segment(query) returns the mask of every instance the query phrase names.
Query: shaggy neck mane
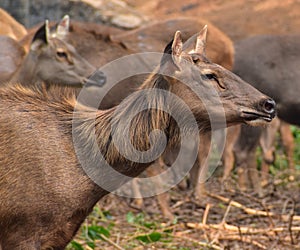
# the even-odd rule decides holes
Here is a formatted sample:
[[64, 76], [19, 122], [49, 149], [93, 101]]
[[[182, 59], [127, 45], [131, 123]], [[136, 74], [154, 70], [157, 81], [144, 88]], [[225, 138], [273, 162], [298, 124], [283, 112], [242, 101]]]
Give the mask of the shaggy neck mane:
[[[158, 133], [152, 133], [153, 131], [158, 130], [164, 133], [168, 145], [173, 145], [180, 141], [179, 131], [176, 124], [167, 112], [164, 112], [168, 106], [169, 90], [169, 84], [162, 75], [153, 73], [138, 90], [127, 98], [119, 105], [108, 110], [99, 110], [91, 112], [86, 110], [82, 113], [83, 107], [79, 107], [78, 112], [75, 110], [75, 127], [79, 134], [79, 138], [84, 138], [85, 149], [83, 155], [89, 155], [91, 159], [95, 159], [99, 153], [99, 149], [107, 163], [113, 166], [120, 164], [133, 167], [136, 166], [138, 162], [147, 162], [146, 166], [151, 164], [155, 159], [148, 161], [147, 156], [140, 154], [149, 150], [154, 146], [158, 147], [161, 146], [162, 141]], [[125, 155], [136, 156], [135, 161], [131, 161], [124, 156], [125, 151]], [[126, 171], [126, 175], [131, 175], [126, 169], [117, 169], [121, 172]], [[132, 175], [138, 175], [140, 171], [135, 170]], [[120, 149], [124, 152], [120, 154]]]

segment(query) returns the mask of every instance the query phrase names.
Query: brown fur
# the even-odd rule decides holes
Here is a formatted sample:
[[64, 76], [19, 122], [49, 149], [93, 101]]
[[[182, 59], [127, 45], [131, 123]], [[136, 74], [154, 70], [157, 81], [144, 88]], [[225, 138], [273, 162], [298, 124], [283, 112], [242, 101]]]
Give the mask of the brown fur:
[[172, 37], [176, 30], [180, 30], [185, 40], [194, 35], [199, 31], [199, 27], [203, 27], [204, 25], [208, 25], [207, 47], [206, 50], [207, 56], [211, 61], [231, 70], [233, 66], [234, 56], [234, 48], [233, 43], [230, 38], [213, 24], [204, 19], [189, 17], [177, 17], [153, 22], [138, 29], [129, 32], [125, 32], [114, 35], [111, 36], [113, 41], [118, 42], [122, 42], [126, 47], [138, 52], [143, 52], [150, 51], [157, 52], [162, 50], [164, 46]]
[[0, 35], [0, 49], [1, 47], [0, 54], [0, 83], [3, 82], [9, 81], [13, 75], [15, 71], [19, 68], [25, 56], [25, 51], [21, 45], [15, 40], [12, 38], [5, 35]]
[[0, 35], [6, 35], [16, 40], [19, 40], [23, 38], [27, 33], [27, 31], [25, 27], [14, 19], [13, 17], [4, 10], [0, 8]]

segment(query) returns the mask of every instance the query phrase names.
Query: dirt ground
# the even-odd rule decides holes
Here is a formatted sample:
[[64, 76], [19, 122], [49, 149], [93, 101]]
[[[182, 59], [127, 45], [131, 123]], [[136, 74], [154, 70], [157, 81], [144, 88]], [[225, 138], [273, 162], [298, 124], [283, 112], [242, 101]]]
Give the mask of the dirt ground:
[[[140, 210], [131, 206], [132, 200], [110, 195], [100, 202], [98, 206], [103, 211], [109, 211], [111, 218], [100, 222], [108, 227], [112, 220], [115, 224], [108, 241], [99, 241], [95, 249], [248, 249], [300, 249], [300, 189], [299, 184], [300, 178], [299, 174], [289, 175], [291, 174], [280, 170], [276, 176], [270, 176], [270, 184], [264, 188], [264, 197], [259, 198], [250, 191], [246, 193], [241, 192], [236, 183], [235, 174], [225, 186], [221, 186], [217, 172], [207, 183], [208, 196], [199, 201], [192, 198], [190, 190], [182, 190], [178, 186], [170, 191], [171, 199], [170, 205], [176, 218], [176, 224], [163, 218], [154, 198], [146, 198], [144, 207]], [[234, 41], [254, 35], [267, 33], [280, 34], [299, 32], [300, 22], [300, 0], [249, 0], [245, 1], [237, 0], [174, 0], [170, 1], [160, 0], [145, 1], [141, 0], [126, 0], [128, 4], [152, 20], [169, 17], [188, 16], [197, 17], [208, 20], [225, 32]], [[142, 232], [140, 225], [129, 223], [125, 216], [130, 212], [137, 214], [143, 212], [145, 220], [158, 223], [160, 232], [168, 232], [169, 244], [162, 240], [154, 243], [146, 244], [136, 240], [136, 235]], [[93, 215], [87, 221], [93, 220]], [[83, 240], [78, 235], [77, 240]]]
[[[202, 249], [250, 249], [294, 250], [300, 248], [300, 189], [299, 185], [300, 175], [292, 175], [285, 171], [279, 171], [276, 176], [270, 176], [269, 185], [264, 188], [264, 196], [260, 198], [251, 191], [241, 192], [238, 187], [235, 174], [232, 176], [226, 185], [222, 185], [217, 172], [206, 184], [208, 196], [196, 201], [191, 194], [191, 190], [183, 190], [175, 186], [169, 193], [171, 197], [170, 206], [177, 220], [170, 221], [162, 216], [155, 198], [145, 198], [143, 209], [138, 209], [132, 205], [133, 199], [119, 197], [111, 194], [99, 202], [94, 212], [86, 221], [86, 225], [96, 223], [110, 230], [110, 235], [108, 239], [97, 241], [95, 249], [132, 249], [137, 250], [160, 249], [179, 249], [183, 250]], [[161, 237], [158, 241], [150, 242], [138, 239], [140, 237], [150, 236], [153, 232], [158, 233]], [[84, 242], [82, 235], [83, 228], [75, 239], [80, 242]], [[101, 214], [106, 213], [110, 214], [99, 219], [99, 213], [97, 209], [101, 210]], [[127, 215], [131, 215], [135, 218], [130, 221]]]

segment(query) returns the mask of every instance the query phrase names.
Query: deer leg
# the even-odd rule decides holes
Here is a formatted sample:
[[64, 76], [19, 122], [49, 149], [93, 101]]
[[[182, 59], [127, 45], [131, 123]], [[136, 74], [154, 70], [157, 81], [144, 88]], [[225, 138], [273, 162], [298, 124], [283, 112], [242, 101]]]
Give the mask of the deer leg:
[[248, 167], [248, 173], [249, 179], [256, 194], [257, 193], [261, 198], [263, 195], [262, 188], [260, 179], [259, 174], [257, 168], [256, 156], [255, 152], [252, 152], [248, 159], [248, 164], [247, 169]]
[[[141, 193], [140, 191], [138, 182], [138, 178], [134, 178], [132, 181], [132, 185], [133, 193], [134, 197], [141, 197]], [[133, 206], [138, 208], [140, 209], [142, 208], [144, 203], [143, 202], [143, 198], [135, 198], [132, 204]]]
[[281, 122], [280, 127], [280, 131], [282, 143], [286, 153], [287, 159], [289, 164], [289, 168], [292, 172], [293, 171], [295, 170], [295, 166], [293, 158], [294, 150], [295, 146], [294, 142], [294, 138], [292, 132], [290, 128], [290, 125], [282, 121]]
[[261, 165], [261, 185], [264, 186], [268, 184], [269, 170], [269, 164], [271, 163], [264, 161], [263, 161]]
[[[159, 193], [156, 197], [158, 204], [162, 213], [164, 217], [170, 219], [170, 220], [174, 220], [174, 216], [172, 212], [169, 204], [170, 202], [170, 198], [169, 193], [165, 192], [166, 193]], [[160, 161], [156, 163], [155, 166], [151, 167], [146, 170], [148, 176], [155, 176], [159, 174], [160, 173], [159, 168], [161, 168], [163, 163], [164, 162]]]
[[234, 153], [228, 148], [227, 147], [224, 151], [223, 158], [224, 174], [223, 172], [222, 182], [224, 183], [228, 178], [230, 175], [234, 167]]
[[237, 160], [238, 158], [239, 163], [237, 171], [238, 177], [238, 184], [241, 191], [246, 191], [250, 186], [251, 184], [254, 189], [255, 192], [260, 196], [262, 196], [262, 190], [260, 180], [257, 169], [256, 158], [256, 147], [252, 148], [252, 149], [242, 153], [243, 156], [238, 155], [236, 154]]
[[231, 173], [234, 167], [234, 162], [235, 158], [233, 150], [233, 148], [239, 136], [240, 132], [240, 126], [235, 126], [227, 129], [226, 143], [225, 146], [223, 156], [224, 174], [223, 172], [222, 182], [224, 183]]
[[243, 151], [234, 151], [236, 160], [237, 160], [237, 167], [238, 183], [239, 189], [242, 191], [247, 191], [250, 185], [249, 180], [249, 162], [251, 162], [249, 159], [249, 155], [250, 157], [254, 154], [251, 151], [251, 149], [246, 149]]
[[246, 191], [248, 187], [248, 180], [247, 175], [248, 177], [246, 164], [241, 164], [238, 168], [237, 170], [238, 180], [239, 189], [242, 191]]
[[268, 126], [263, 129], [259, 140], [259, 143], [261, 147], [263, 156], [263, 160], [261, 168], [262, 185], [264, 185], [268, 183], [269, 170], [269, 165], [273, 163], [275, 159], [274, 152], [275, 152], [275, 148], [274, 143], [275, 145], [276, 134], [279, 128], [280, 124], [280, 123], [279, 119], [275, 118]]
[[197, 159], [192, 168], [190, 172], [191, 183], [193, 187], [193, 193], [196, 199], [200, 199], [207, 194], [206, 193], [205, 182], [206, 180], [209, 166], [208, 162], [208, 158], [211, 141], [211, 136], [210, 132], [205, 134], [201, 134], [200, 136], [200, 140]]
[[171, 221], [175, 220], [174, 219], [174, 216], [172, 212], [169, 203], [170, 205], [170, 198], [169, 193], [165, 192], [165, 193], [158, 194], [156, 198], [157, 198], [158, 203], [163, 215]]
[[[202, 167], [206, 168], [206, 166], [200, 166], [199, 161], [200, 160], [197, 160], [190, 171], [190, 180], [192, 185], [193, 191], [193, 195], [197, 200], [201, 200], [206, 194], [205, 182], [201, 181], [200, 172], [203, 171], [201, 172], [207, 171], [202, 168]], [[204, 174], [205, 173], [201, 174], [204, 175]]]

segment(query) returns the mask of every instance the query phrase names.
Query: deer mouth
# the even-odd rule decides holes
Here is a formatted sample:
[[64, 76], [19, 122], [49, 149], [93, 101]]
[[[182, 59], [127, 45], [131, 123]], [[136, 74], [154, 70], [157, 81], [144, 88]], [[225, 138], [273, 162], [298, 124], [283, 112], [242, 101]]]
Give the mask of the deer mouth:
[[241, 117], [243, 118], [246, 123], [253, 124], [257, 122], [271, 122], [272, 120], [275, 116], [274, 114], [268, 114], [260, 112], [254, 111], [242, 111]]

